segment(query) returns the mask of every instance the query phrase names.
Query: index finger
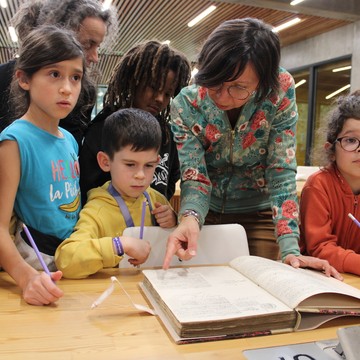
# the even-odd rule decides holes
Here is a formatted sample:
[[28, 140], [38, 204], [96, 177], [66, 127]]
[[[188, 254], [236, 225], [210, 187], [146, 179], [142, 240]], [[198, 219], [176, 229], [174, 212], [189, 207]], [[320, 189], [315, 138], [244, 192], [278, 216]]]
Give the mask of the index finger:
[[177, 250], [175, 243], [173, 239], [170, 235], [167, 241], [166, 251], [162, 268], [165, 270], [166, 270], [169, 268], [172, 258], [175, 254]]

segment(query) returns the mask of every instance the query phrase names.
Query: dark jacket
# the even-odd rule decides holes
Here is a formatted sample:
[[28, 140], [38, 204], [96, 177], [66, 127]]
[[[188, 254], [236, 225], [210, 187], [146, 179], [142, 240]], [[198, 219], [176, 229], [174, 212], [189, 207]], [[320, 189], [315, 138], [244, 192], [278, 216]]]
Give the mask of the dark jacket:
[[[112, 113], [109, 109], [103, 109], [94, 119], [90, 124], [85, 134], [84, 141], [80, 151], [80, 155], [79, 159], [80, 165], [80, 185], [83, 205], [87, 198], [87, 192], [94, 187], [102, 186], [105, 182], [110, 180], [110, 173], [101, 171], [97, 161], [97, 155], [98, 151], [102, 150], [101, 143], [102, 131], [105, 119]], [[161, 160], [155, 171], [154, 178], [151, 187], [155, 189], [164, 195], [168, 200], [172, 197], [175, 191], [175, 186], [180, 177], [178, 153], [170, 131], [169, 141], [166, 141], [166, 137], [163, 133], [163, 139], [160, 151]]]

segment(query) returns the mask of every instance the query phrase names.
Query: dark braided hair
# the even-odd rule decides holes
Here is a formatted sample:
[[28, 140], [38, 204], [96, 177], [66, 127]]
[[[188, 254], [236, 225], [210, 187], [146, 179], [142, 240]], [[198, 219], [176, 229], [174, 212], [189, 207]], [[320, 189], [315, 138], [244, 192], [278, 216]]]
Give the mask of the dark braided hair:
[[[108, 83], [108, 88], [104, 98], [104, 108], [109, 109], [111, 113], [122, 108], [131, 108], [137, 91], [148, 86], [156, 90], [163, 88], [165, 84], [168, 73], [171, 69], [175, 74], [175, 88], [174, 97], [178, 94], [182, 88], [186, 86], [190, 80], [191, 70], [189, 62], [183, 54], [173, 49], [166, 44], [163, 44], [155, 40], [151, 40], [134, 46], [124, 54], [120, 61], [115, 68]], [[166, 109], [156, 116], [160, 124], [163, 134], [166, 134], [166, 141], [168, 138], [168, 128], [166, 125], [169, 120], [170, 108], [170, 103]]]

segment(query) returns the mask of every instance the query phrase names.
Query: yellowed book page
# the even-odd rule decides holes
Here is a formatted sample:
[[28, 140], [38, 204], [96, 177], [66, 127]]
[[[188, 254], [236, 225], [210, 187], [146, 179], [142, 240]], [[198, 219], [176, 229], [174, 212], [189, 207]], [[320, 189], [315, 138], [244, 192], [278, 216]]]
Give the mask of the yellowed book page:
[[[330, 278], [319, 272], [302, 269], [297, 269], [285, 264], [267, 259], [253, 256], [241, 256], [230, 262], [230, 265], [274, 296], [280, 299], [291, 308], [294, 309], [304, 300], [316, 294], [329, 293], [342, 294], [354, 297], [360, 300], [360, 290], [359, 290], [333, 278]], [[321, 305], [326, 306], [324, 297]], [[332, 296], [329, 296], [329, 301], [331, 301]], [[360, 302], [356, 301], [359, 307]], [[307, 302], [308, 307], [310, 302]]]
[[167, 270], [143, 270], [144, 275], [148, 278], [157, 292], [180, 323], [223, 320], [241, 317], [249, 317], [259, 315], [292, 311], [286, 305], [253, 283], [247, 278], [235, 270], [227, 266], [212, 266], [208, 267], [174, 268]]

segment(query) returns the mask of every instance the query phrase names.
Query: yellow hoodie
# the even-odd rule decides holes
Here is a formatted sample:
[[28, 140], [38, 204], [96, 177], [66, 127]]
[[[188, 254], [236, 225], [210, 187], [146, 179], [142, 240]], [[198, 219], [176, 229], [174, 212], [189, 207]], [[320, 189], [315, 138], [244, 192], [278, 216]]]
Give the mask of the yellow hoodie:
[[[117, 266], [122, 258], [114, 253], [112, 238], [114, 237], [121, 236], [126, 227], [124, 218], [114, 197], [108, 191], [109, 181], [101, 187], [95, 188], [89, 191], [88, 196], [88, 200], [83, 209], [81, 210], [78, 221], [71, 236], [60, 244], [55, 253], [55, 263], [58, 269], [62, 271], [64, 277], [71, 278], [84, 278], [104, 268], [111, 268]], [[147, 198], [143, 195], [136, 199], [123, 197], [132, 218], [135, 226], [140, 226], [142, 203]], [[165, 205], [170, 205], [167, 199], [161, 194], [155, 190], [149, 187], [147, 191], [150, 197], [153, 208], [155, 202], [159, 202]], [[151, 216], [149, 207], [146, 206], [145, 226], [152, 226]]]

